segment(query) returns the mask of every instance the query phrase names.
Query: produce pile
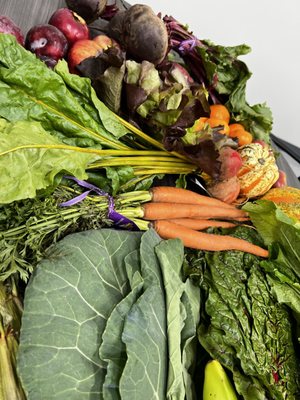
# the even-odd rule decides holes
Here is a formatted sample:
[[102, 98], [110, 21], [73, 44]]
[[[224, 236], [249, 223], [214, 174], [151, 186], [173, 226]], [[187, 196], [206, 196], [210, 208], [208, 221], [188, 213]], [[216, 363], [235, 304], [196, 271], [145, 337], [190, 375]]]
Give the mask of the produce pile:
[[96, 399], [219, 400], [300, 400], [300, 190], [286, 186], [285, 174], [278, 169], [269, 136], [272, 128], [272, 111], [264, 104], [249, 105], [246, 99], [246, 84], [252, 73], [238, 57], [251, 51], [247, 45], [225, 47], [195, 37], [188, 27], [170, 16], [156, 15], [150, 7], [138, 4], [122, 8], [102, 0], [68, 0], [65, 7], [57, 10], [48, 20], [24, 33], [8, 16], [0, 16], [0, 205], [0, 400]]

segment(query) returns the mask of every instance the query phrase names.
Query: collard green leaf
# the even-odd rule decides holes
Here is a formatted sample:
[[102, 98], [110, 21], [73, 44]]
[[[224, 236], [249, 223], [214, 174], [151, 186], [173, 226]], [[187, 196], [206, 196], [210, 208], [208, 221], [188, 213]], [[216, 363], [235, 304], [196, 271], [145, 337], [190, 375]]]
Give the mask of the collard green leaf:
[[182, 362], [183, 377], [185, 386], [185, 392], [186, 400], [195, 400], [195, 386], [198, 382], [195, 383], [193, 373], [194, 375], [197, 353], [197, 328], [199, 323], [200, 311], [200, 292], [196, 286], [188, 279], [185, 283], [185, 290], [181, 299], [181, 303], [183, 307], [185, 315], [184, 324], [181, 334]]
[[163, 287], [163, 282], [159, 262], [155, 252], [155, 247], [162, 241], [152, 228], [142, 236], [140, 249], [141, 269], [141, 274], [144, 280], [144, 292], [133, 306], [126, 317], [122, 336], [122, 340], [125, 344], [128, 358], [120, 380], [120, 392], [122, 400], [139, 400], [143, 398], [159, 400], [165, 398], [166, 391], [167, 375], [168, 339], [166, 333], [166, 308]]
[[92, 400], [102, 398], [102, 387], [106, 372], [106, 363], [101, 360], [98, 351], [107, 320], [115, 306], [129, 293], [130, 287], [124, 263], [125, 256], [139, 247], [141, 233], [108, 230], [92, 231], [70, 235], [51, 248], [46, 259], [41, 262], [32, 277], [26, 291], [19, 355], [19, 372], [28, 400], [53, 399]]
[[[115, 117], [105, 105], [98, 100], [88, 81], [81, 82], [79, 77], [72, 76], [60, 67], [61, 75], [50, 69], [34, 55], [18, 44], [13, 36], [0, 34], [0, 115], [10, 121], [26, 120], [31, 121], [39, 121], [46, 130], [66, 143], [86, 147], [94, 145], [100, 146], [105, 145], [114, 148], [120, 148], [119, 137], [126, 133], [125, 128], [117, 121]], [[78, 88], [84, 89], [83, 95], [89, 103], [96, 110], [100, 117], [101, 123], [93, 118], [88, 108], [83, 107], [82, 102], [78, 102], [78, 96], [73, 96], [74, 88], [78, 82]], [[71, 87], [72, 91], [67, 87], [68, 83]]]
[[165, 328], [165, 308], [161, 301], [161, 289], [156, 285], [148, 287], [133, 306], [126, 319], [123, 332], [122, 339], [126, 346], [128, 359], [123, 372], [120, 382], [120, 392], [122, 400], [138, 400], [143, 399], [160, 400], [165, 398], [167, 377], [167, 340]]
[[141, 292], [143, 285], [143, 280], [139, 272], [140, 261], [138, 251], [136, 250], [126, 256], [124, 260], [131, 289], [127, 296], [116, 305], [107, 321], [106, 327], [102, 336], [102, 342], [99, 350], [100, 358], [107, 363], [107, 371], [103, 387], [103, 397], [106, 400], [114, 400], [121, 399], [119, 391], [119, 382], [125, 365], [127, 360], [126, 347], [121, 338], [124, 327], [124, 322], [127, 315], [130, 311], [133, 305], [137, 300]]
[[172, 400], [189, 398], [193, 399], [193, 384], [190, 374], [192, 371], [192, 365], [195, 360], [195, 352], [192, 354], [188, 352], [191, 348], [195, 351], [197, 318], [194, 311], [199, 312], [200, 305], [199, 302], [200, 297], [199, 288], [190, 286], [190, 281], [184, 282], [181, 269], [182, 269], [184, 250], [182, 243], [176, 239], [161, 242], [156, 248], [156, 253], [159, 260], [163, 276], [164, 285], [166, 296], [167, 320], [168, 350], [169, 354], [168, 371], [168, 382], [166, 398]]
[[166, 399], [181, 400], [185, 400], [185, 389], [183, 379], [181, 345], [181, 334], [186, 318], [182, 318], [181, 307], [181, 300], [184, 290], [184, 284], [180, 278], [180, 273], [183, 260], [183, 246], [179, 239], [172, 241], [165, 241], [156, 247], [156, 253], [159, 259], [163, 276], [164, 284], [166, 295], [167, 321], [168, 349], [169, 353], [168, 372], [168, 377]]
[[85, 169], [89, 163], [96, 159], [95, 155], [83, 153], [70, 149], [66, 146], [62, 150], [62, 143], [57, 139], [45, 131], [39, 123], [35, 122], [18, 121], [14, 123], [4, 122], [2, 121], [0, 133], [1, 138], [0, 143], [0, 155], [1, 185], [6, 190], [2, 190], [0, 194], [0, 204], [8, 203], [17, 200], [35, 197], [37, 191], [48, 187], [54, 184], [55, 180], [59, 174], [66, 173], [73, 175], [80, 179], [86, 179]]

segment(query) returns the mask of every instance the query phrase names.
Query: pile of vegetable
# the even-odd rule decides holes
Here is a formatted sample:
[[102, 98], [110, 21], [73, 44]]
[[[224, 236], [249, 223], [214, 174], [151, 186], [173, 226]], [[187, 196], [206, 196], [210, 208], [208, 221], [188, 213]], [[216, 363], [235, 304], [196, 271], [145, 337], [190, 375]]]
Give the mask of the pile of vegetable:
[[271, 111], [265, 104], [249, 105], [246, 99], [246, 84], [252, 73], [238, 57], [250, 51], [248, 46], [223, 47], [197, 38], [187, 27], [170, 16], [155, 15], [151, 7], [136, 4], [123, 10], [102, 0], [69, 0], [66, 7], [56, 11], [47, 22], [31, 28], [25, 35], [7, 15], [0, 18], [0, 179], [2, 189], [0, 195], [0, 400], [41, 399], [106, 399], [208, 400], [296, 400], [300, 398], [300, 242], [300, 189], [287, 187], [269, 140], [272, 123]]

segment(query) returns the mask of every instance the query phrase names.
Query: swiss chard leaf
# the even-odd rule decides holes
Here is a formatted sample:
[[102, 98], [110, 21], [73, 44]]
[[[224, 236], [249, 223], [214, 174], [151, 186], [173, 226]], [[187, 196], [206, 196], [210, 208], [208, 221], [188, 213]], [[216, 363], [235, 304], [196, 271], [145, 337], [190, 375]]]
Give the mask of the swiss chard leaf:
[[[231, 370], [237, 391], [247, 400], [268, 398], [285, 399], [288, 392], [291, 399], [296, 399], [298, 395], [299, 382], [298, 361], [293, 342], [293, 334], [291, 317], [286, 308], [277, 302], [272, 293], [272, 289], [263, 270], [259, 267], [259, 261], [257, 257], [239, 252], [228, 251], [222, 253], [218, 252], [205, 254], [207, 266], [201, 284], [206, 299], [198, 334], [200, 342], [210, 355]], [[246, 228], [241, 228], [236, 230], [235, 234], [257, 243], [258, 235]]]
[[2, 120], [0, 128], [0, 155], [1, 185], [6, 189], [1, 191], [0, 196], [0, 203], [5, 204], [17, 200], [35, 197], [37, 191], [41, 190], [58, 183], [57, 177], [65, 173], [71, 174], [80, 179], [85, 179], [87, 176], [85, 172], [86, 166], [97, 158], [94, 154], [86, 154], [68, 146], [61, 148], [62, 144], [59, 140], [45, 131], [39, 123], [35, 122], [19, 121], [14, 123], [10, 123]]
[[270, 245], [270, 256], [268, 260], [261, 262], [261, 265], [265, 270], [268, 275], [273, 287], [275, 293], [279, 302], [285, 304], [293, 310], [297, 322], [300, 327], [300, 224], [296, 220], [292, 219], [287, 215], [273, 202], [266, 200], [259, 200], [254, 203], [245, 204], [244, 208], [249, 214], [253, 223], [264, 240], [266, 244]]
[[[59, 74], [49, 68], [33, 54], [18, 44], [12, 35], [0, 34], [0, 115], [10, 121], [24, 120], [40, 122], [46, 130], [66, 143], [86, 147], [95, 145], [119, 148], [120, 144], [118, 138], [128, 132], [116, 119], [114, 115], [97, 97], [89, 81], [68, 73], [66, 67], [66, 63], [56, 67]], [[78, 93], [83, 89], [81, 96], [91, 107], [83, 107], [83, 101], [78, 101]], [[100, 121], [94, 119], [95, 111], [99, 114]], [[69, 90], [68, 84], [73, 89]], [[76, 97], [74, 91], [78, 92]]]

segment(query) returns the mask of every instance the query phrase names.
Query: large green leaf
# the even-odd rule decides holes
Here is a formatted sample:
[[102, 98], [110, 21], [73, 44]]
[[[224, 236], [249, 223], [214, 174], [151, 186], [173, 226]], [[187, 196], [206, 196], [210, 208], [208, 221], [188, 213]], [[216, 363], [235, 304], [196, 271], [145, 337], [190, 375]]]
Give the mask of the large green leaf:
[[19, 371], [28, 400], [48, 400], [53, 399], [92, 400], [102, 398], [102, 387], [106, 372], [106, 363], [100, 359], [98, 351], [107, 320], [115, 306], [128, 294], [130, 288], [124, 263], [125, 256], [139, 247], [141, 233], [109, 230], [91, 231], [70, 235], [51, 248], [46, 259], [40, 263], [31, 279], [26, 291], [19, 357]]
[[[156, 248], [156, 251], [161, 267], [166, 295], [167, 323], [168, 349], [169, 354], [167, 392], [166, 399], [173, 400], [185, 400], [188, 392], [188, 399], [192, 398], [193, 386], [190, 374], [192, 371], [192, 364], [195, 359], [195, 345], [197, 341], [196, 330], [198, 320], [196, 315], [194, 315], [192, 304], [196, 303], [198, 315], [200, 306], [199, 302], [200, 298], [199, 287], [190, 288], [190, 281], [184, 282], [181, 271], [183, 262], [184, 252], [184, 248], [180, 239], [161, 242]], [[194, 353], [189, 353], [189, 349], [193, 349]]]
[[165, 398], [167, 378], [168, 371], [167, 370], [168, 345], [166, 332], [166, 310], [161, 271], [158, 259], [155, 253], [155, 247], [159, 244], [161, 240], [157, 234], [151, 229], [142, 236], [140, 251], [141, 265], [141, 271], [144, 281], [144, 292], [135, 303], [126, 317], [122, 336], [122, 340], [125, 344], [128, 358], [120, 380], [120, 392], [122, 400], [139, 400], [143, 398], [147, 399], [158, 400]]
[[227, 47], [213, 44], [211, 41], [205, 40], [203, 42], [205, 46], [201, 47], [197, 47], [197, 51], [200, 55], [210, 84], [214, 87], [219, 94], [227, 98], [227, 105], [232, 115], [232, 118], [237, 122], [241, 121], [246, 128], [253, 134], [255, 138], [264, 140], [269, 143], [269, 135], [271, 131], [273, 120], [270, 108], [265, 103], [261, 104], [249, 105], [246, 98], [246, 86], [248, 81], [252, 75], [247, 66], [239, 57], [248, 54], [252, 49], [246, 45], [231, 46]]
[[[288, 392], [288, 398], [296, 400], [298, 395], [299, 381], [299, 361], [296, 355], [293, 338], [293, 326], [291, 316], [286, 307], [278, 303], [265, 273], [261, 267], [259, 257], [235, 251], [206, 253], [205, 259], [207, 264], [201, 284], [205, 301], [198, 331], [200, 342], [212, 358], [218, 359], [224, 366], [232, 371], [236, 389], [242, 395], [245, 400], [252, 400], [268, 398], [285, 399]], [[236, 237], [243, 237], [259, 245], [259, 237], [256, 231], [240, 227], [235, 230]]]
[[193, 287], [190, 281], [183, 281], [181, 270], [183, 258], [183, 244], [178, 240], [163, 241], [152, 228], [144, 233], [120, 231], [107, 229], [70, 235], [49, 249], [45, 259], [39, 264], [31, 279], [26, 291], [18, 364], [20, 374], [28, 400], [75, 399], [131, 400], [150, 399], [156, 400], [169, 399], [195, 400], [190, 376], [195, 359], [194, 344], [199, 308], [199, 288]]
[[60, 141], [45, 131], [39, 123], [35, 122], [20, 121], [13, 123], [9, 123], [2, 119], [0, 126], [0, 152], [1, 186], [6, 189], [0, 191], [0, 204], [8, 203], [17, 200], [35, 197], [37, 191], [52, 186], [58, 174], [64, 173], [68, 173], [73, 175], [80, 179], [86, 178], [85, 168], [90, 163], [96, 159], [96, 155], [83, 153], [69, 148], [65, 145], [65, 150], [59, 147], [63, 145]]
[[[47, 131], [69, 144], [82, 146], [103, 145], [114, 148], [119, 148], [120, 144], [117, 138], [126, 133], [126, 129], [116, 119], [112, 112], [98, 100], [88, 80], [81, 80], [82, 78], [69, 74], [61, 65], [59, 69], [61, 75], [50, 69], [32, 53], [26, 50], [16, 42], [15, 38], [11, 35], [0, 34], [0, 115], [10, 121], [26, 120], [33, 121], [39, 121]], [[79, 102], [78, 96], [74, 96], [74, 89], [77, 84], [77, 94], [80, 89], [85, 89]], [[94, 120], [95, 113], [99, 114], [100, 119]], [[90, 107], [83, 107], [85, 101]], [[68, 89], [70, 84], [72, 90]]]
[[93, 110], [97, 111], [98, 117], [105, 128], [108, 132], [112, 133], [115, 137], [119, 138], [128, 133], [128, 129], [123, 126], [119, 121], [115, 114], [111, 112], [109, 108], [101, 101], [100, 101], [92, 87], [89, 79], [78, 76], [79, 75], [70, 74], [68, 68], [66, 61], [62, 60], [56, 65], [55, 71], [62, 77], [64, 81], [67, 86], [75, 91], [82, 99], [82, 103], [83, 107], [87, 108], [86, 105], [90, 105], [89, 112]]
[[115, 307], [107, 321], [106, 327], [102, 337], [102, 343], [99, 350], [100, 358], [107, 362], [107, 372], [103, 386], [103, 397], [107, 400], [116, 400], [121, 399], [119, 392], [119, 382], [125, 365], [127, 360], [126, 347], [122, 340], [122, 335], [124, 327], [125, 318], [140, 295], [143, 287], [143, 280], [140, 274], [139, 269], [140, 265], [139, 252], [136, 250], [126, 256], [125, 263], [131, 290], [127, 296]]
[[[291, 218], [286, 214], [273, 202], [266, 200], [259, 200], [254, 203], [245, 204], [244, 208], [248, 211], [252, 221], [258, 231], [266, 243], [270, 245], [270, 258], [261, 262], [261, 266], [265, 269], [271, 282], [278, 301], [286, 305], [293, 310], [295, 318], [300, 327], [300, 222]], [[297, 333], [299, 341], [300, 332], [299, 328]]]
[[122, 337], [122, 339], [126, 345], [128, 359], [123, 372], [120, 382], [120, 388], [121, 398], [125, 400], [137, 400], [144, 399], [158, 400], [165, 399], [167, 375], [167, 340], [165, 328], [165, 310], [160, 301], [161, 291], [158, 286], [151, 286], [144, 292], [133, 306], [126, 319]]

